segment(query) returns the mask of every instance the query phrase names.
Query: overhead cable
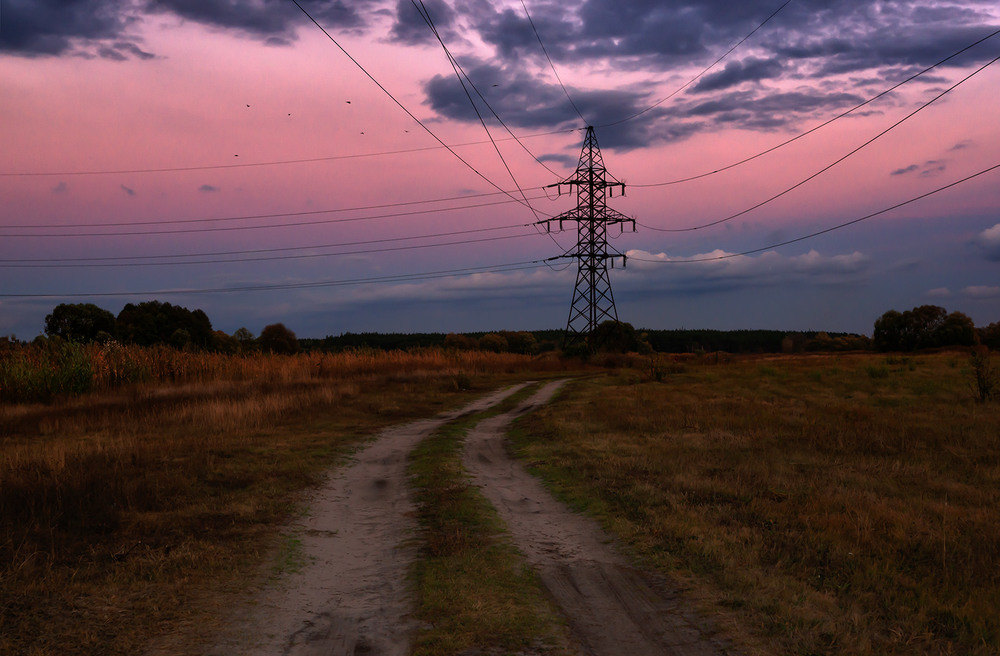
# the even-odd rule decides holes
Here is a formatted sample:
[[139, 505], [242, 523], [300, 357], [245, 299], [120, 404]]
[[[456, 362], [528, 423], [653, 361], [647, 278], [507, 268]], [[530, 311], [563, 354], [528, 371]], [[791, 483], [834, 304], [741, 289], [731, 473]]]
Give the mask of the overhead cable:
[[931, 196], [996, 170], [1000, 168], [1000, 162], [984, 169], [948, 184], [870, 214], [805, 235], [766, 246], [735, 253], [728, 253], [724, 255], [674, 260], [656, 260], [629, 255], [629, 259], [643, 262], [654, 263], [673, 264], [703, 262], [722, 260], [754, 254], [806, 240], [844, 228], [881, 215]]
[[543, 42], [524, 1], [525, 0], [521, 0], [522, 7], [544, 55], [556, 79], [570, 104], [583, 122], [583, 128], [590, 124], [589, 123], [573, 100], [557, 71], [551, 58]]
[[330, 41], [346, 56], [381, 90], [401, 109], [443, 147], [480, 178], [498, 190], [521, 204], [527, 203], [519, 199], [504, 190], [457, 153], [454, 149], [442, 140], [397, 99], [342, 46], [297, 0], [291, 0], [310, 21], [327, 36]]
[[999, 55], [921, 105], [905, 116], [866, 141], [839, 158], [793, 185], [770, 197], [750, 207], [721, 219], [698, 225], [682, 228], [661, 228], [640, 224], [644, 228], [660, 232], [685, 232], [703, 229], [724, 223], [753, 211], [785, 195], [829, 170], [869, 145], [935, 102], [962, 84], [1000, 59]]
[[731, 169], [747, 163], [777, 150], [821, 129], [834, 122], [851, 114], [919, 77], [955, 58], [976, 46], [1000, 34], [1000, 30], [996, 30], [989, 34], [964, 47], [932, 65], [900, 81], [888, 88], [843, 112], [807, 130], [771, 147], [731, 164], [703, 173], [673, 180], [655, 183], [630, 183], [629, 187], [640, 188], [666, 186], [689, 182], [708, 177]]
[[389, 275], [373, 277], [309, 282], [238, 286], [234, 287], [183, 289], [169, 289], [137, 291], [52, 293], [0, 293], [0, 298], [36, 299], [45, 298], [117, 297], [130, 296], [163, 296], [195, 294], [233, 293], [347, 286], [367, 284], [402, 282], [411, 282], [486, 273], [500, 273], [541, 268], [550, 266], [548, 260], [531, 260], [527, 261], [487, 266], [482, 266], [408, 274]]
[[700, 72], [686, 83], [675, 90], [667, 96], [647, 107], [633, 114], [619, 120], [604, 124], [594, 127], [601, 128], [612, 127], [632, 120], [652, 110], [673, 97], [702, 77], [752, 36], [777, 15], [783, 9], [793, 0], [787, 0], [782, 4], [756, 27], [711, 64]]

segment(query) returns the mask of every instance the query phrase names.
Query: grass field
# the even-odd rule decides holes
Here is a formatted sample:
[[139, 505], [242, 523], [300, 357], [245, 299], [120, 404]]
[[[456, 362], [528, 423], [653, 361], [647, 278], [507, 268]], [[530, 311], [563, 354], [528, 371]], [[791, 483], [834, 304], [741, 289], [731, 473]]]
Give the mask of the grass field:
[[[0, 359], [5, 403], [0, 404], [0, 654], [135, 654], [149, 638], [195, 617], [200, 592], [246, 583], [273, 550], [281, 551], [280, 526], [296, 508], [299, 492], [311, 486], [353, 448], [385, 426], [427, 416], [468, 401], [476, 394], [541, 370], [563, 368], [559, 360], [475, 352], [459, 353], [431, 350], [409, 353], [354, 352], [337, 355], [262, 356], [244, 357], [113, 346], [113, 353], [94, 347], [64, 349], [54, 353], [16, 352]], [[48, 403], [12, 403], [11, 396], [35, 394], [41, 389]], [[66, 380], [74, 381], [75, 389], [59, 387]]]
[[1000, 404], [976, 402], [975, 375], [967, 353], [940, 353], [905, 357], [865, 354], [745, 358], [717, 357], [632, 359], [635, 367], [572, 383], [553, 404], [521, 420], [514, 436], [517, 453], [569, 503], [594, 515], [629, 545], [638, 559], [676, 578], [689, 598], [752, 654], [997, 654], [1000, 647]]
[[[595, 359], [594, 375], [571, 382], [553, 404], [519, 421], [514, 448], [565, 500], [596, 517], [628, 544], [637, 559], [677, 579], [686, 596], [750, 654], [996, 654], [1000, 648], [1000, 403], [977, 403], [976, 369], [968, 354], [958, 352], [904, 356], [858, 354], [744, 358], [725, 356], [612, 356]], [[111, 352], [74, 349], [0, 356], [3, 390], [47, 400], [0, 403], [0, 654], [132, 654], [157, 634], [198, 619], [200, 594], [245, 585], [265, 562], [294, 569], [295, 549], [279, 532], [304, 490], [378, 429], [454, 407], [489, 388], [576, 365], [566, 361], [472, 352], [357, 353], [284, 357], [202, 356], [160, 349]], [[536, 583], [502, 539], [494, 516], [470, 490], [455, 460], [464, 425], [458, 423], [430, 439], [414, 456], [412, 474], [421, 499], [424, 549], [415, 576], [429, 630], [419, 636], [418, 649], [434, 654], [483, 641], [516, 649], [519, 634], [552, 635], [554, 618], [539, 623]], [[458, 592], [482, 596], [467, 603], [499, 621], [490, 637], [469, 633], [443, 600]], [[495, 568], [489, 576], [473, 571], [469, 563]]]

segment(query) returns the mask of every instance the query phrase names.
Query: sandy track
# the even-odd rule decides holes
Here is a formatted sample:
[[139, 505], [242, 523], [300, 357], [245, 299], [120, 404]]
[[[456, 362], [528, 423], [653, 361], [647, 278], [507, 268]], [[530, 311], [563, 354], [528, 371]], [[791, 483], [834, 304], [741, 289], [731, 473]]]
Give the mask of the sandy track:
[[299, 572], [285, 577], [280, 586], [265, 589], [249, 610], [235, 612], [238, 616], [208, 653], [219, 656], [237, 654], [257, 656], [355, 656], [406, 656], [414, 624], [410, 616], [412, 606], [406, 583], [407, 571], [415, 556], [415, 508], [408, 489], [406, 469], [408, 455], [420, 441], [442, 425], [462, 415], [487, 409], [516, 391], [520, 387], [494, 392], [457, 411], [387, 430], [353, 457], [353, 461], [333, 474], [309, 502], [309, 514], [290, 529], [300, 540], [305, 564]]
[[661, 580], [651, 587], [649, 575], [638, 573], [611, 545], [611, 540], [594, 521], [573, 513], [549, 494], [547, 490], [517, 462], [509, 457], [504, 445], [506, 429], [514, 418], [548, 401], [561, 383], [555, 382], [546, 385], [513, 411], [485, 420], [466, 436], [463, 461], [484, 496], [493, 504], [510, 530], [514, 543], [539, 574], [544, 585], [563, 611], [584, 653], [594, 656], [713, 656], [731, 653], [704, 628], [704, 624], [683, 611], [677, 598]]
[[[431, 432], [462, 415], [485, 410], [520, 389], [523, 385], [492, 393], [457, 411], [386, 430], [342, 467], [310, 498], [307, 515], [287, 530], [301, 541], [302, 569], [262, 588], [252, 601], [229, 599], [222, 627], [202, 627], [167, 636], [147, 652], [147, 656], [183, 654], [270, 656], [407, 656], [415, 626], [406, 578], [416, 554], [416, 520], [405, 467], [410, 453]], [[510, 421], [548, 401], [561, 383], [548, 384], [512, 411], [480, 422], [466, 437], [464, 461], [478, 485], [506, 523], [514, 541], [565, 614], [580, 652], [592, 656], [718, 656], [730, 653], [693, 618], [683, 612], [677, 599], [662, 582], [630, 567], [595, 523], [568, 510], [506, 453], [503, 440]], [[211, 647], [192, 650], [191, 643], [205, 643], [204, 630], [212, 630]]]

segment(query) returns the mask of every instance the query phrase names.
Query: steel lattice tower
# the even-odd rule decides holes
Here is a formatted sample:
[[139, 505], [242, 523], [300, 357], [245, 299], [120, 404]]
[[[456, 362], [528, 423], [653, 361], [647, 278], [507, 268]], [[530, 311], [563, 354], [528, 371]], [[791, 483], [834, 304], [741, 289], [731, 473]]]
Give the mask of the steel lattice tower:
[[564, 340], [564, 347], [587, 341], [597, 326], [604, 321], [618, 319], [608, 271], [608, 262], [613, 267], [615, 258], [621, 258], [624, 268], [626, 256], [610, 247], [607, 242], [607, 226], [618, 224], [623, 232], [627, 223], [635, 232], [635, 221], [607, 207], [607, 196], [613, 196], [613, 191], [617, 186], [624, 196], [625, 186], [606, 171], [593, 126], [588, 126], [578, 166], [575, 173], [565, 180], [549, 186], [561, 190], [561, 186], [577, 187], [577, 207], [552, 218], [539, 221], [550, 231], [552, 222], [558, 222], [560, 230], [565, 221], [576, 221], [578, 225], [578, 240], [574, 251], [562, 256], [578, 259], [578, 272]]

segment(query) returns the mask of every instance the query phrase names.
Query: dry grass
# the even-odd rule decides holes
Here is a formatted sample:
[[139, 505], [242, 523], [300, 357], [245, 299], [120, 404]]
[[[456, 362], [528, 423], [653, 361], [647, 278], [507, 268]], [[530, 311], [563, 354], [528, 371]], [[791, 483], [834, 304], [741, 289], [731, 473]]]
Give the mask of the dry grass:
[[384, 426], [428, 415], [468, 400], [469, 389], [481, 390], [529, 371], [563, 366], [557, 361], [498, 354], [428, 351], [412, 354], [364, 352], [341, 355], [245, 358], [150, 349], [131, 352], [128, 362], [152, 362], [138, 382], [126, 380], [88, 354], [92, 393], [62, 398], [48, 405], [0, 403], [0, 654], [135, 654], [153, 636], [193, 617], [199, 591], [239, 582], [257, 566], [277, 537], [277, 528], [294, 508], [297, 492], [312, 485], [349, 450]]
[[555, 403], [520, 422], [519, 452], [572, 503], [589, 510], [633, 546], [639, 557], [681, 580], [704, 610], [731, 628], [750, 653], [845, 654], [997, 654], [1000, 648], [1000, 404], [976, 403], [967, 354], [946, 353], [905, 357], [859, 355], [649, 362], [647, 367], [575, 384]]

